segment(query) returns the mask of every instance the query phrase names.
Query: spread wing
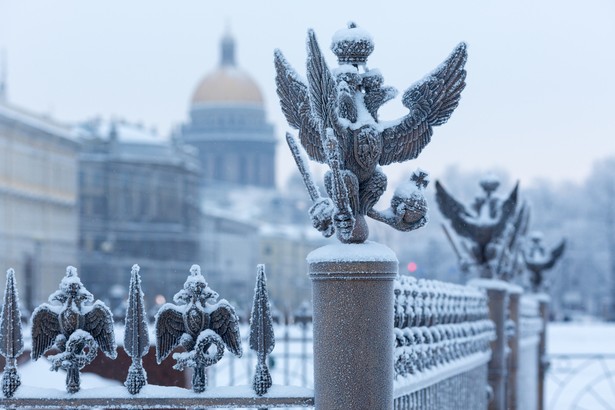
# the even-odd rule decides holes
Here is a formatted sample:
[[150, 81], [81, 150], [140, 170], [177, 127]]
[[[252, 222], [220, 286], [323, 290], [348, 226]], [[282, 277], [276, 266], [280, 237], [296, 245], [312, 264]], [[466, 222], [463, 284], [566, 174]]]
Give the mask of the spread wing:
[[[510, 218], [512, 218], [515, 213], [517, 207], [518, 195], [519, 182], [517, 182], [513, 190], [509, 196], [502, 204], [501, 208], [500, 221], [503, 225], [502, 230], [503, 232], [504, 227]], [[501, 231], [495, 234], [496, 235], [500, 235]]]
[[97, 300], [91, 308], [84, 314], [84, 330], [88, 332], [94, 338], [105, 355], [115, 360], [117, 354], [113, 322], [113, 317], [108, 307], [102, 302]]
[[274, 60], [276, 72], [276, 85], [281, 107], [289, 125], [299, 130], [299, 137], [302, 144], [311, 159], [321, 163], [326, 163], [326, 156], [323, 149], [319, 131], [319, 125], [311, 114], [311, 111], [308, 88], [299, 78], [299, 76], [286, 60], [279, 49], [274, 52]]
[[560, 258], [562, 256], [565, 249], [566, 242], [563, 238], [562, 240], [558, 246], [551, 251], [551, 256], [549, 261], [545, 264], [544, 269], [551, 269]]
[[61, 333], [58, 314], [56, 314], [48, 304], [43, 304], [35, 309], [32, 315], [32, 349], [31, 356], [33, 360], [36, 360], [42, 356], [46, 351], [52, 347], [57, 336]]
[[160, 309], [156, 315], [155, 322], [156, 344], [156, 357], [159, 364], [164, 360], [173, 349], [179, 345], [182, 335], [186, 332], [183, 317], [181, 312], [177, 310], [172, 304], [167, 304], [160, 308]]
[[467, 59], [466, 43], [460, 43], [454, 50], [447, 60], [428, 76], [405, 91], [401, 102], [410, 110], [409, 114], [394, 125], [387, 128], [383, 131], [383, 150], [380, 160], [380, 165], [386, 165], [395, 162], [401, 162], [416, 158], [422, 150], [430, 141], [433, 131], [433, 127], [444, 124], [458, 105], [461, 93], [465, 86], [466, 73], [464, 66]]
[[240, 358], [242, 354], [241, 338], [239, 330], [239, 320], [235, 312], [233, 307], [224, 300], [222, 300], [215, 305], [215, 309], [210, 313], [210, 328], [221, 337], [227, 348], [234, 354]]
[[443, 216], [450, 220], [453, 228], [459, 235], [474, 239], [475, 235], [474, 226], [466, 221], [474, 216], [468, 213], [464, 206], [451, 196], [437, 180], [435, 186], [436, 190], [436, 200]]

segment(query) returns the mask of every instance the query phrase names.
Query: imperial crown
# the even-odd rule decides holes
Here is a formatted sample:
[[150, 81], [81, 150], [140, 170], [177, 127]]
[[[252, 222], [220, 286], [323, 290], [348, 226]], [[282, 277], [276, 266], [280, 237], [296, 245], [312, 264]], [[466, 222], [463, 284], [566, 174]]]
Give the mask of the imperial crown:
[[338, 58], [338, 63], [341, 65], [347, 64], [358, 65], [365, 65], [367, 59], [374, 49], [374, 44], [370, 35], [362, 29], [358, 28], [354, 22], [350, 22], [347, 29], [343, 29], [336, 32], [332, 40], [331, 49]]

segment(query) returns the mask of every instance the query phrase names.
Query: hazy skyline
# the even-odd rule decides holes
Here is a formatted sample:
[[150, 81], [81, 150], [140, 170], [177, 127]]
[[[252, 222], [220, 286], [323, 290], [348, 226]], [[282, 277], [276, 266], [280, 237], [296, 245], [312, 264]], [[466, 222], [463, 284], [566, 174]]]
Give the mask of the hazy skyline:
[[[460, 40], [468, 42], [467, 84], [460, 105], [448, 123], [435, 129], [433, 140], [417, 160], [393, 167], [392, 175], [407, 174], [419, 166], [437, 178], [449, 164], [458, 163], [462, 170], [502, 168], [527, 183], [539, 177], [554, 181], [581, 181], [590, 173], [592, 161], [615, 154], [614, 77], [615, 3], [610, 1], [521, 1], [510, 3], [481, 1], [465, 2], [328, 2], [322, 1], [296, 2], [276, 0], [261, 4], [246, 1], [124, 2], [36, 1], [20, 2], [0, 0], [0, 47], [8, 57], [8, 101], [31, 111], [48, 114], [60, 122], [80, 121], [100, 115], [105, 118], [118, 117], [156, 127], [162, 135], [186, 120], [192, 93], [201, 78], [219, 64], [219, 42], [227, 26], [236, 39], [238, 64], [253, 76], [263, 91], [269, 120], [275, 125], [280, 142], [278, 149], [279, 181], [284, 181], [294, 167], [281, 137], [288, 128], [279, 109], [274, 83], [273, 50], [279, 47], [298, 72], [305, 74], [305, 40], [307, 28], [313, 27], [331, 68], [337, 64], [328, 47], [332, 34], [352, 20], [372, 34], [376, 48], [367, 65], [381, 70], [387, 83], [402, 92], [442, 62]], [[392, 119], [406, 113], [399, 97], [382, 108], [381, 119]]]

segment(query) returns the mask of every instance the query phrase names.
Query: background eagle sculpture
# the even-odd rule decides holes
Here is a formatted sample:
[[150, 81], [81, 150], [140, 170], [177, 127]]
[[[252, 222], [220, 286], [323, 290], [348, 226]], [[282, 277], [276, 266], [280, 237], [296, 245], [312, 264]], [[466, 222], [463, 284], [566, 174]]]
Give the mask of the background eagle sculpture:
[[499, 186], [499, 181], [495, 178], [490, 176], [482, 180], [480, 184], [484, 192], [484, 196], [478, 196], [472, 204], [467, 208], [446, 191], [440, 182], [436, 180], [436, 199], [440, 210], [444, 217], [450, 220], [453, 230], [460, 236], [467, 239], [472, 243], [470, 247], [464, 246], [465, 255], [460, 254], [457, 250], [462, 266], [462, 270], [467, 271], [472, 266], [479, 268], [479, 277], [490, 278], [495, 277], [498, 270], [496, 264], [504, 249], [505, 245], [502, 240], [503, 235], [516, 212], [517, 206], [518, 182], [507, 198], [503, 199], [493, 194]]
[[[156, 343], [156, 356], [158, 363], [165, 359], [173, 349], [181, 345], [188, 352], [175, 354], [174, 358], [178, 361], [174, 368], [181, 370], [186, 366], [194, 368], [193, 381], [193, 391], [202, 392], [206, 387], [206, 379], [205, 368], [221, 359], [224, 347], [240, 358], [242, 354], [241, 339], [239, 329], [239, 320], [234, 309], [224, 298], [215, 304], [218, 294], [207, 285], [198, 265], [193, 265], [183, 288], [174, 296], [174, 300], [178, 305], [168, 303], [162, 306], [156, 315], [155, 323]], [[213, 344], [217, 350], [213, 355], [207, 352]]]
[[57, 370], [61, 368], [67, 371], [66, 386], [68, 391], [73, 393], [79, 390], [80, 386], [79, 370], [94, 359], [98, 348], [107, 356], [113, 359], [117, 356], [112, 314], [104, 303], [98, 300], [92, 304], [93, 296], [83, 285], [78, 277], [76, 268], [69, 266], [58, 290], [49, 296], [49, 304], [45, 303], [36, 308], [32, 315], [32, 359], [37, 360], [48, 350], [54, 347], [60, 350], [60, 354], [48, 357], [52, 363], [52, 370]]
[[533, 232], [530, 236], [531, 243], [529, 245], [527, 250], [522, 254], [525, 261], [525, 265], [530, 273], [530, 282], [533, 292], [539, 292], [544, 290], [544, 272], [552, 268], [564, 253], [566, 242], [563, 238], [558, 245], [549, 251], [544, 247], [542, 234], [538, 232]]
[[[365, 216], [384, 222], [397, 229], [406, 231], [418, 228], [426, 222], [427, 207], [421, 191], [426, 184], [424, 177], [407, 184], [409, 189], [397, 189], [390, 208], [382, 212], [372, 209], [387, 188], [387, 179], [380, 166], [414, 159], [430, 141], [434, 127], [445, 123], [459, 103], [460, 95], [465, 86], [467, 52], [465, 43], [459, 44], [445, 61], [429, 75], [409, 88], [402, 96], [402, 102], [409, 112], [405, 117], [389, 122], [379, 121], [378, 110], [383, 104], [395, 97], [396, 89], [383, 85], [383, 77], [378, 70], [368, 69], [366, 62], [374, 47], [371, 36], [351, 22], [348, 27], [334, 34], [331, 49], [338, 56], [339, 67], [332, 71], [328, 68], [312, 30], [308, 31], [307, 86], [279, 51], [275, 50], [276, 84], [282, 110], [290, 126], [299, 130], [299, 140], [311, 160], [328, 165], [331, 169], [325, 176], [325, 186], [329, 198], [320, 198], [305, 165], [291, 145], [294, 155], [314, 203], [310, 211], [314, 226], [327, 237], [336, 232], [339, 240], [346, 243], [362, 243], [368, 238]], [[287, 137], [290, 146], [294, 139]]]

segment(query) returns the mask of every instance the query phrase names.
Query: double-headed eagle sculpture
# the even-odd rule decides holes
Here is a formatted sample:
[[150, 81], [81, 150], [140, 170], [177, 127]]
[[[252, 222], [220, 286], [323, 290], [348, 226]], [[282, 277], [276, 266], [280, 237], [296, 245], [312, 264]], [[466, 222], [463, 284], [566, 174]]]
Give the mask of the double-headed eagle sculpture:
[[76, 268], [69, 266], [58, 290], [49, 296], [49, 304], [45, 303], [35, 309], [32, 316], [32, 348], [31, 355], [33, 360], [37, 360], [49, 349], [56, 347], [61, 353], [50, 357], [53, 371], [61, 368], [67, 371], [66, 383], [67, 391], [71, 393], [77, 392], [80, 388], [80, 369], [90, 362], [95, 358], [98, 348], [107, 356], [113, 359], [117, 356], [112, 314], [106, 305], [98, 300], [92, 304], [93, 296], [83, 285], [77, 274]]
[[454, 246], [462, 265], [463, 270], [468, 271], [472, 265], [479, 270], [478, 275], [485, 278], [492, 278], [500, 275], [498, 263], [504, 255], [506, 245], [503, 236], [517, 211], [518, 183], [507, 198], [503, 199], [493, 194], [501, 184], [496, 178], [490, 177], [482, 180], [480, 185], [484, 192], [483, 196], [478, 196], [469, 207], [465, 207], [446, 191], [440, 182], [436, 180], [436, 199], [443, 216], [449, 220], [454, 231], [460, 236], [471, 242], [470, 247], [464, 247], [464, 255]]
[[422, 192], [427, 183], [427, 174], [416, 171], [412, 180], [396, 190], [389, 209], [378, 211], [373, 208], [386, 189], [388, 180], [379, 167], [416, 158], [431, 139], [433, 127], [444, 124], [458, 105], [461, 92], [465, 86], [467, 52], [465, 43], [459, 44], [445, 61], [429, 75], [406, 90], [401, 100], [410, 113], [395, 121], [380, 121], [378, 114], [379, 107], [396, 96], [396, 89], [383, 85], [383, 77], [379, 70], [367, 68], [367, 59], [374, 49], [374, 43], [367, 32], [350, 23], [347, 29], [341, 30], [334, 35], [331, 48], [338, 58], [339, 66], [332, 71], [328, 68], [312, 30], [308, 31], [307, 52], [307, 85], [303, 82], [278, 49], [275, 53], [276, 83], [282, 110], [290, 126], [299, 130], [299, 140], [310, 159], [328, 165], [330, 169], [325, 176], [325, 187], [329, 198], [321, 197], [292, 136], [287, 133], [287, 139], [314, 204], [310, 210], [313, 225], [327, 237], [336, 232], [339, 240], [345, 243], [362, 243], [368, 238], [365, 215], [403, 231], [413, 230], [425, 224], [427, 208]]
[[523, 253], [524, 262], [526, 267], [530, 273], [529, 279], [531, 287], [534, 292], [539, 292], [545, 290], [544, 277], [544, 272], [552, 268], [564, 253], [566, 241], [563, 238], [558, 245], [549, 251], [545, 247], [543, 243], [543, 237], [541, 233], [537, 232], [533, 232], [530, 236], [531, 242], [528, 247]]
[[[187, 351], [173, 356], [178, 361], [174, 367], [180, 370], [187, 366], [194, 368], [193, 381], [193, 391], [202, 392], [206, 387], [206, 379], [205, 368], [220, 360], [225, 347], [239, 358], [242, 354], [241, 339], [239, 328], [239, 320], [233, 307], [224, 299], [217, 302], [218, 294], [209, 287], [202, 274], [198, 265], [193, 265], [183, 288], [174, 296], [174, 300], [180, 306], [168, 303], [162, 306], [156, 316], [155, 324], [156, 342], [156, 357], [159, 364], [177, 347], [181, 346]], [[213, 355], [207, 351], [213, 345], [216, 351]]]

